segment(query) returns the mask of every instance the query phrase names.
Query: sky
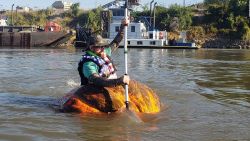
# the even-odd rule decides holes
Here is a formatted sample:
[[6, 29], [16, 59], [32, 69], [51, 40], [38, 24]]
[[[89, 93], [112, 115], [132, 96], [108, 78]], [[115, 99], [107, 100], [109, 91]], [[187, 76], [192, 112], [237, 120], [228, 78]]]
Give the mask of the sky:
[[[25, 6], [37, 9], [44, 9], [51, 6], [53, 2], [57, 1], [55, 0], [0, 0], [0, 10], [6, 9], [4, 10], [10, 10], [12, 6], [12, 4], [14, 4], [14, 8], [17, 6]], [[65, 1], [69, 1], [75, 3], [80, 3], [80, 7], [84, 9], [90, 9], [107, 3], [112, 1], [114, 0], [63, 0]], [[159, 5], [167, 7], [172, 4], [178, 4], [183, 5], [184, 1], [185, 1], [186, 5], [190, 5], [196, 3], [201, 2], [204, 0], [155, 0], [155, 2]], [[152, 0], [140, 0], [140, 3], [143, 5], [149, 5], [151, 1]]]

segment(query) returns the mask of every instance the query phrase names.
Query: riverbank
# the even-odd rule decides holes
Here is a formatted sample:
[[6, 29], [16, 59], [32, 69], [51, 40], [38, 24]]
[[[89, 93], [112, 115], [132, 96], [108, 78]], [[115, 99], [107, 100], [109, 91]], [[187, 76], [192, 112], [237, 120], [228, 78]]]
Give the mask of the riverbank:
[[237, 49], [250, 49], [250, 41], [239, 40], [235, 39], [231, 39], [220, 37], [215, 37], [217, 38], [213, 38], [207, 39], [204, 43], [203, 45], [202, 43], [202, 48], [220, 48]]
[[200, 48], [214, 48], [231, 49], [250, 49], [250, 42], [249, 40], [245, 40], [235, 39], [228, 36], [224, 36], [215, 34], [208, 34], [204, 32], [205, 33], [200, 34], [198, 33], [190, 39], [190, 38], [188, 39], [194, 41], [196, 45]]
[[[227, 49], [250, 49], [250, 41], [239, 40], [235, 39], [229, 39], [225, 37], [205, 37], [203, 38], [197, 39], [194, 41], [196, 45], [197, 48], [194, 49], [203, 48], [210, 48]], [[73, 47], [74, 45], [74, 41], [75, 37], [73, 35], [68, 41], [62, 44], [61, 44], [57, 46], [62, 48], [66, 47], [71, 46]], [[179, 47], [179, 48], [175, 46], [167, 46], [169, 47], [163, 46], [165, 47], [157, 47], [155, 48], [175, 49], [186, 49], [190, 47]], [[143, 48], [152, 48], [150, 47], [140, 47]]]

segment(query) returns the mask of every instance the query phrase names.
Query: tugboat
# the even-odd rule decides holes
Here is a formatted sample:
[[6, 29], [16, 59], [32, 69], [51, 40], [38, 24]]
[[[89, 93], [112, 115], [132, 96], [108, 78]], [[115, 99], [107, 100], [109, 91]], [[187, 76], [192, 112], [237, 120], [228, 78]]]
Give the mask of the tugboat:
[[[181, 41], [176, 41], [168, 40], [168, 31], [160, 31], [155, 28], [154, 24], [151, 23], [152, 17], [142, 16], [136, 19], [130, 16], [130, 22], [128, 28], [128, 40], [127, 38], [129, 48], [165, 48], [172, 49], [170, 48], [177, 49], [197, 49], [195, 43], [190, 43], [186, 42], [186, 36], [185, 32], [181, 32]], [[102, 36], [109, 42], [111, 42], [117, 34], [121, 21], [124, 17], [124, 0], [116, 0], [109, 3], [102, 6], [102, 8], [105, 10], [101, 12], [102, 32]], [[81, 28], [79, 26], [76, 30], [76, 42], [75, 47], [83, 47], [87, 45], [89, 33], [87, 29]], [[122, 48], [124, 43], [122, 40], [120, 45]], [[133, 7], [129, 7], [129, 14]], [[155, 8], [153, 8], [153, 13], [155, 13]], [[153, 20], [155, 22], [155, 16]], [[139, 2], [136, 0], [135, 1]]]

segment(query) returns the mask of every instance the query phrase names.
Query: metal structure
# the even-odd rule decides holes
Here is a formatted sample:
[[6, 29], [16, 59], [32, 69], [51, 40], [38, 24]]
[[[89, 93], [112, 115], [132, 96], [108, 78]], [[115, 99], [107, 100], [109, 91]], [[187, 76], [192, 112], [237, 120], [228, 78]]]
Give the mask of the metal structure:
[[13, 10], [14, 4], [12, 4], [11, 15], [11, 26], [13, 26], [13, 21], [14, 19], [13, 14]]
[[125, 1], [123, 0], [115, 0], [113, 1], [108, 3], [102, 6], [103, 9], [109, 8], [113, 6], [119, 6], [121, 1]]
[[102, 6], [103, 9], [109, 8], [113, 6], [114, 7], [120, 7], [124, 5], [125, 6], [126, 1], [127, 1], [127, 8], [131, 8], [131, 7], [139, 5], [139, 0], [119, 0], [115, 0], [113, 1], [108, 3]]
[[156, 17], [155, 16], [156, 12], [156, 8], [157, 2], [154, 3], [153, 14], [153, 29], [155, 29], [155, 21]]
[[250, 19], [250, 0], [248, 2], [248, 4], [249, 16]]
[[152, 0], [150, 3], [150, 15], [149, 13], [150, 19], [150, 28], [152, 25], [152, 5], [154, 1], [155, 0]]

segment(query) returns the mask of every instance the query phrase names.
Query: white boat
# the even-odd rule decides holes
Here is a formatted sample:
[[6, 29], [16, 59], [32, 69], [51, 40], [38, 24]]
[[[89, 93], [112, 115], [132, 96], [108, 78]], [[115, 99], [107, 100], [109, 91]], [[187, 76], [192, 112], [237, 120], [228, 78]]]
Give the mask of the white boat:
[[[182, 32], [180, 39], [176, 41], [170, 45], [168, 41], [168, 32], [164, 31], [154, 30], [148, 30], [150, 29], [149, 25], [149, 21], [144, 17], [139, 20], [135, 21], [131, 20], [128, 27], [128, 47], [141, 48], [184, 48], [197, 49], [197, 48], [194, 43], [187, 43], [186, 40], [186, 36], [185, 32]], [[110, 42], [114, 39], [118, 32], [121, 21], [124, 17], [124, 9], [120, 7], [110, 8], [109, 6], [109, 9], [102, 15], [107, 15], [106, 16], [102, 16], [102, 20], [104, 27], [103, 26], [104, 31], [104, 35], [106, 35], [106, 39]], [[122, 41], [119, 46], [123, 46], [124, 42]], [[104, 19], [110, 19], [108, 21]], [[105, 32], [106, 29], [106, 34]]]
[[[131, 22], [128, 27], [128, 47], [160, 47], [165, 46], [168, 44], [167, 39], [167, 32], [165, 31], [147, 31], [147, 30], [144, 23], [140, 22]], [[109, 41], [112, 41], [116, 35], [120, 25], [120, 21], [115, 21], [117, 22], [110, 23], [110, 25], [109, 30], [110, 28], [109, 35]], [[122, 43], [119, 45], [123, 46], [124, 42], [120, 42]]]

